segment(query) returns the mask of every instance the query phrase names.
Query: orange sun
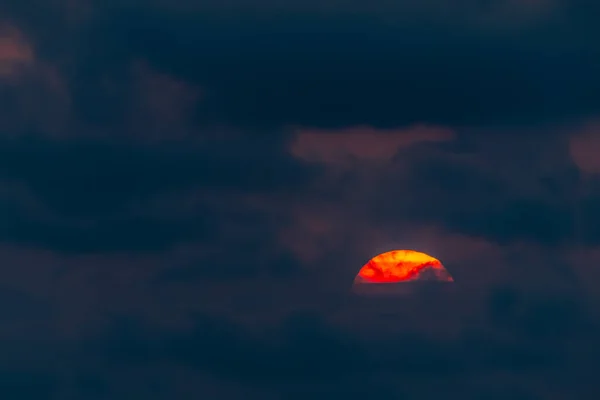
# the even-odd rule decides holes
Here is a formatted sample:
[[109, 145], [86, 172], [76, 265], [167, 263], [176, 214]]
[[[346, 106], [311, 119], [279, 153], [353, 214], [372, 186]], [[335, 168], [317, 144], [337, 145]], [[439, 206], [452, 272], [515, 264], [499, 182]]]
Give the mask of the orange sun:
[[381, 254], [373, 258], [361, 268], [355, 280], [364, 283], [395, 283], [419, 280], [431, 280], [453, 282], [453, 279], [439, 260], [424, 253], [411, 250], [396, 250]]

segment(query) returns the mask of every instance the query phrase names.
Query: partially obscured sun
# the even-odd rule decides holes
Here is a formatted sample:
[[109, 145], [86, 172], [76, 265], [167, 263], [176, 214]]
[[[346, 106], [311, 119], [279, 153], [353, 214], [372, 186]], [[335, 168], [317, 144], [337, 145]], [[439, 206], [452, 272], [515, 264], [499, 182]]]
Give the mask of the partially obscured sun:
[[453, 278], [448, 272], [439, 260], [426, 254], [412, 250], [396, 250], [381, 254], [373, 258], [361, 268], [355, 279], [355, 284], [399, 283], [403, 282], [424, 281], [453, 282]]

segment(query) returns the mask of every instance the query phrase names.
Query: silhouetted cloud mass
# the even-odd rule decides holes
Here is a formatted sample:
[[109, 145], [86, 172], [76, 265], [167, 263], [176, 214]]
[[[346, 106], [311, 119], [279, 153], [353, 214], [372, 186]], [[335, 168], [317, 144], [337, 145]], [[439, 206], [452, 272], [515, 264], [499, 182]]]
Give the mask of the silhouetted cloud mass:
[[[321, 399], [422, 399], [448, 397], [471, 399], [587, 399], [599, 390], [595, 372], [599, 361], [600, 202], [600, 95], [597, 2], [579, 0], [415, 1], [182, 1], [7, 1], [0, 3], [0, 397], [4, 399]], [[425, 292], [398, 298], [358, 298], [349, 292], [356, 273], [373, 256], [392, 249], [415, 249], [439, 258], [457, 282], [453, 293]]]

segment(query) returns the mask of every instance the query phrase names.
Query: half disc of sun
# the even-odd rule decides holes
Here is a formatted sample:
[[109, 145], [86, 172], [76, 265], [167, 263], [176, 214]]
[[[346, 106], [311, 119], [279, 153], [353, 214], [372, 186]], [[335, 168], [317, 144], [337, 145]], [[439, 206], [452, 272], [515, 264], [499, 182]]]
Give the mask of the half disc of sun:
[[[425, 287], [429, 283], [450, 283], [454, 281], [450, 274], [438, 259], [421, 252], [410, 250], [395, 250], [375, 256], [361, 268], [354, 280], [353, 291], [358, 292], [372, 291], [372, 290], [388, 292], [403, 291], [421, 286]], [[410, 288], [406, 286], [410, 283]]]

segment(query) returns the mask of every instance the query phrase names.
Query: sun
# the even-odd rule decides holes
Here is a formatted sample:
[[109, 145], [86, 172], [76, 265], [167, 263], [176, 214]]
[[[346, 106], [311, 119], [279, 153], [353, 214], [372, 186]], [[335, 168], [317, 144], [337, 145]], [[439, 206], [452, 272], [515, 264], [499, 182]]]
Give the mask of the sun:
[[394, 250], [379, 255], [373, 258], [360, 269], [355, 279], [355, 283], [395, 283], [426, 280], [453, 282], [454, 280], [439, 260], [427, 254], [412, 250]]

